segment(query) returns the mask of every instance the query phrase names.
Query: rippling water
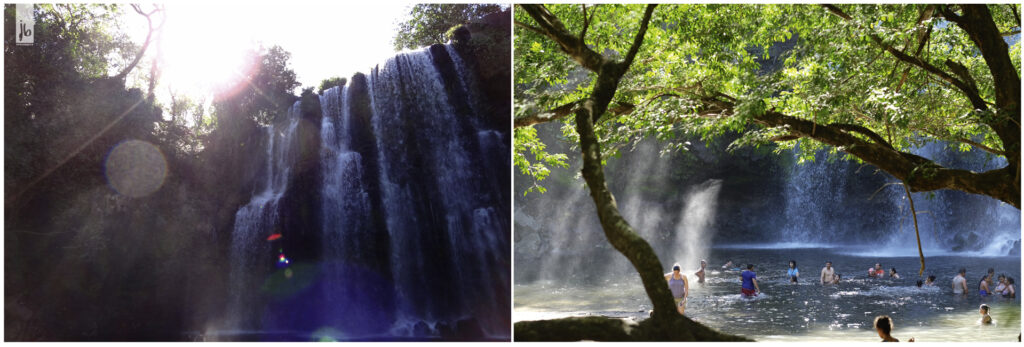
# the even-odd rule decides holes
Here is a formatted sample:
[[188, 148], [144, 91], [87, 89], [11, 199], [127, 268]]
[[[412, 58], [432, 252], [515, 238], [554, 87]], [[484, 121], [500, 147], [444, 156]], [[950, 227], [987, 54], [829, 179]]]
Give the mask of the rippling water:
[[[936, 287], [917, 288], [919, 262], [917, 257], [869, 257], [865, 251], [830, 248], [800, 249], [782, 249], [765, 247], [756, 249], [744, 248], [713, 249], [709, 258], [709, 273], [706, 284], [700, 286], [692, 274], [698, 264], [683, 263], [690, 280], [691, 295], [686, 310], [688, 317], [725, 332], [746, 336], [761, 341], [811, 340], [880, 341], [872, 326], [874, 316], [885, 314], [892, 316], [896, 325], [892, 335], [904, 341], [913, 336], [918, 341], [1015, 341], [1021, 330], [1021, 300], [993, 297], [982, 299], [977, 295], [977, 283], [990, 267], [1017, 280], [1016, 288], [1020, 287], [1020, 257], [926, 256], [927, 268], [923, 276], [936, 275]], [[630, 273], [583, 281], [516, 283], [514, 294], [514, 321], [560, 318], [568, 316], [599, 315], [645, 319], [651, 307], [636, 274]], [[754, 263], [763, 294], [755, 299], [741, 299], [739, 271], [724, 270], [720, 267], [729, 260], [737, 264]], [[817, 278], [826, 260], [831, 260], [844, 281], [837, 286], [820, 287]], [[966, 297], [952, 295], [951, 280], [959, 267], [966, 267], [970, 294]], [[871, 279], [865, 271], [879, 261], [885, 269], [896, 267], [902, 279]], [[796, 260], [802, 275], [798, 284], [789, 283], [785, 272], [790, 259]], [[990, 305], [994, 326], [980, 326], [978, 308], [983, 303]], [[908, 249], [907, 254], [916, 254], [916, 249]], [[674, 260], [662, 259], [663, 263], [671, 264]], [[621, 256], [616, 261], [626, 261]]]

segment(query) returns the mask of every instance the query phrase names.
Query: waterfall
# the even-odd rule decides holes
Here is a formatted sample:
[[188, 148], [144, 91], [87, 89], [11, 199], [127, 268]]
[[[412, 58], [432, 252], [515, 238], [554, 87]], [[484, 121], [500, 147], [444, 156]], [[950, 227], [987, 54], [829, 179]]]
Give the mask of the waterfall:
[[257, 295], [263, 278], [271, 264], [272, 250], [266, 238], [277, 230], [279, 219], [279, 202], [287, 188], [290, 170], [295, 158], [295, 134], [299, 120], [299, 103], [289, 107], [284, 123], [279, 125], [271, 125], [266, 128], [267, 138], [263, 179], [257, 186], [257, 191], [249, 202], [237, 211], [231, 237], [230, 260], [230, 301], [228, 307], [228, 328], [246, 330], [256, 328], [259, 321], [260, 311], [250, 305]]
[[[786, 223], [774, 238], [779, 244], [794, 245], [825, 245], [839, 247], [870, 245], [870, 254], [911, 255], [916, 254], [917, 243], [910, 209], [903, 189], [898, 180], [887, 174], [876, 174], [873, 166], [856, 164], [845, 160], [830, 161], [821, 160], [792, 166], [785, 193]], [[947, 254], [966, 254], [988, 256], [1019, 254], [1020, 240], [1020, 210], [991, 198], [952, 190], [913, 193], [921, 238], [921, 243], [926, 255]], [[944, 166], [981, 172], [1006, 166], [1005, 159], [992, 157], [981, 151], [960, 152], [949, 150], [947, 143], [933, 142], [911, 149], [910, 152], [931, 159]], [[818, 152], [818, 159], [825, 157], [825, 152]]]
[[327, 90], [321, 98], [322, 111], [323, 231], [326, 324], [349, 332], [436, 336], [446, 329], [474, 327], [489, 336], [508, 336], [509, 301], [509, 219], [507, 205], [499, 200], [508, 183], [497, 183], [493, 173], [503, 168], [490, 164], [491, 156], [507, 157], [508, 137], [498, 130], [480, 126], [475, 92], [465, 67], [453, 49], [401, 53], [365, 75], [357, 74], [346, 87]]
[[[802, 244], [828, 242], [842, 237], [846, 229], [844, 223], [837, 223], [832, 219], [844, 205], [845, 189], [848, 182], [846, 173], [850, 170], [850, 163], [843, 160], [832, 162], [824, 161], [825, 152], [819, 154], [820, 161], [797, 164], [791, 167], [790, 174], [785, 192], [786, 224], [779, 232], [777, 239], [780, 243], [789, 244], [797, 243]], [[798, 161], [798, 154], [793, 150], [794, 161]]]
[[[507, 125], [494, 129], [495, 117], [507, 119], [505, 114], [488, 114], [474, 68], [450, 46], [435, 45], [431, 48], [399, 54], [365, 74], [357, 73], [344, 85], [327, 89], [319, 96], [319, 114], [301, 100], [289, 109], [287, 121], [268, 127], [267, 165], [250, 203], [238, 210], [232, 242], [231, 301], [228, 305], [230, 328], [248, 331], [311, 334], [317, 339], [373, 340], [400, 337], [415, 339], [502, 339], [510, 337], [510, 255], [509, 136]], [[274, 272], [270, 260], [282, 249], [294, 262]], [[272, 244], [265, 239], [274, 231], [284, 235]]]
[[[699, 269], [699, 261], [707, 258], [715, 231], [714, 224], [718, 207], [718, 200], [723, 180], [717, 179], [712, 179], [692, 188], [686, 195], [686, 201], [685, 206], [681, 212], [681, 217], [677, 223], [674, 231], [675, 245], [675, 258], [670, 258], [679, 261], [684, 268], [688, 270], [696, 264], [694, 270]], [[666, 263], [672, 261], [667, 259]]]

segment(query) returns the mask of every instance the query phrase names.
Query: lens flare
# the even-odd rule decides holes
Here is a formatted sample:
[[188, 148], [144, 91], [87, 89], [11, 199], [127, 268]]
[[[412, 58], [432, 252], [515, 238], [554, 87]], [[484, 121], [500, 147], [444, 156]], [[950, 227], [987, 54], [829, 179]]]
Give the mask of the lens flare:
[[158, 148], [150, 143], [139, 140], [128, 140], [116, 145], [108, 155], [105, 161], [105, 174], [109, 186], [118, 193], [137, 198], [146, 196], [158, 190], [162, 186], [167, 174], [167, 165], [164, 157]]

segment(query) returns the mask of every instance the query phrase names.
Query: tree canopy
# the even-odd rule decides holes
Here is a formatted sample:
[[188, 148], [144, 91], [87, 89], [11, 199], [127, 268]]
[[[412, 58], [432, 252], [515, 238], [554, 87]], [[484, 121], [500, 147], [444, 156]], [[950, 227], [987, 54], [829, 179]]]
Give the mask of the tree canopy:
[[[762, 145], [774, 143], [779, 150], [797, 147], [803, 160], [812, 160], [816, 151], [824, 149], [873, 164], [906, 183], [913, 191], [955, 189], [994, 197], [1019, 208], [1019, 59], [1020, 55], [1018, 6], [1008, 5], [972, 6], [904, 5], [726, 5], [696, 4], [659, 6], [636, 60], [640, 63], [627, 70], [608, 110], [595, 122], [607, 156], [625, 144], [650, 135], [671, 142], [681, 131], [710, 138], [732, 130], [746, 133], [734, 145]], [[596, 84], [594, 57], [566, 52], [567, 39], [582, 38], [595, 54], [612, 57], [624, 54], [631, 42], [641, 12], [637, 6], [612, 5], [587, 8], [577, 5], [547, 6], [572, 37], [550, 37], [525, 11], [518, 11], [515, 47], [517, 167], [542, 179], [543, 164], [559, 159], [539, 150], [525, 126], [564, 117], [571, 123], [572, 112]], [[979, 173], [951, 168], [910, 153], [912, 148], [934, 141], [945, 141], [954, 150], [981, 149], [1009, 162], [1005, 168]], [[681, 144], [669, 142], [668, 149], [679, 149]]]
[[289, 61], [291, 54], [279, 46], [275, 45], [269, 48], [260, 47], [247, 53], [250, 67], [242, 77], [243, 81], [237, 82], [221, 93], [214, 102], [219, 118], [223, 115], [229, 114], [251, 119], [260, 124], [269, 124], [286, 110], [296, 100], [295, 89], [301, 85], [297, 80], [296, 73], [289, 67]]
[[[666, 5], [553, 5], [521, 5], [516, 14], [515, 67], [515, 163], [522, 173], [543, 179], [546, 164], [564, 165], [564, 158], [547, 154], [531, 125], [563, 119], [565, 136], [580, 146], [583, 162], [582, 172], [607, 240], [633, 264], [654, 307], [651, 323], [660, 333], [645, 338], [698, 339], [706, 328], [675, 313], [657, 254], [622, 216], [604, 178], [604, 160], [626, 144], [649, 136], [668, 141], [667, 150], [684, 148], [673, 141], [681, 134], [698, 134], [706, 140], [729, 131], [744, 133], [733, 146], [776, 144], [778, 150], [796, 148], [807, 160], [823, 148], [872, 164], [903, 182], [908, 192], [953, 189], [990, 196], [1020, 208], [1020, 192], [1020, 23], [1017, 5], [724, 5], [702, 4]], [[979, 173], [948, 167], [909, 152], [913, 148], [929, 141], [945, 141], [960, 149], [979, 148], [1006, 160], [1006, 167]], [[1003, 38], [1014, 37], [1012, 48]]]
[[449, 31], [455, 27], [488, 14], [501, 11], [501, 5], [495, 4], [418, 4], [411, 7], [407, 19], [399, 24], [399, 29], [394, 39], [395, 50], [410, 49], [445, 43], [450, 35]]

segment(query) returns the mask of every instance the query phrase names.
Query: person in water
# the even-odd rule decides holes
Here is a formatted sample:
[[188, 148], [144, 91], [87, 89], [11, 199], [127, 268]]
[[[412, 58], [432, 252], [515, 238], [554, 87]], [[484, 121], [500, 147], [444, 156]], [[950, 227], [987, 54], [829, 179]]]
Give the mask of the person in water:
[[868, 271], [868, 276], [874, 278], [880, 278], [884, 276], [885, 272], [881, 267], [880, 263], [876, 263], [873, 268], [869, 268]]
[[890, 278], [899, 279], [900, 277], [895, 268], [891, 268], [890, 275], [889, 273]]
[[684, 314], [685, 310], [685, 306], [688, 294], [688, 281], [685, 275], [681, 274], [681, 266], [676, 262], [673, 266], [672, 272], [666, 275], [665, 278], [673, 295], [679, 314]]
[[1000, 294], [1005, 298], [1015, 298], [1015, 285], [1014, 287], [1015, 282], [1013, 278], [1011, 277], [1007, 277], [1006, 279], [1007, 283], [1005, 288], [1003, 292]]
[[987, 274], [987, 275], [982, 278], [979, 282], [979, 295], [983, 298], [989, 296], [990, 292], [989, 285], [990, 279], [991, 281], [990, 275]]
[[798, 282], [799, 272], [795, 260], [791, 260], [789, 263], [789, 268], [787, 272], [788, 277], [789, 276], [791, 283], [796, 283]]
[[919, 288], [921, 288], [922, 287], [924, 282], [921, 280], [917, 280], [916, 282], [916, 286]]
[[[882, 342], [899, 342], [899, 340], [891, 335], [892, 330], [894, 327], [892, 320], [889, 316], [885, 315], [881, 315], [876, 317], [873, 324], [875, 329], [878, 334], [882, 339]], [[907, 342], [914, 342], [915, 340], [912, 336]]]
[[695, 275], [698, 279], [698, 283], [703, 284], [705, 283], [705, 271], [707, 264], [706, 260], [701, 260], [700, 263], [700, 268], [696, 273], [695, 271]]
[[929, 275], [924, 284], [927, 286], [934, 286], [936, 277], [933, 275]]
[[741, 287], [742, 297], [750, 297], [757, 296], [760, 292], [760, 290], [756, 278], [756, 274], [753, 270], [754, 264], [747, 264], [747, 269], [741, 272], [741, 277], [742, 283]]
[[721, 267], [724, 269], [728, 269], [733, 267], [733, 262], [731, 261], [729, 261]]
[[994, 268], [989, 268], [987, 272], [987, 279], [988, 285], [991, 289], [994, 283], [993, 282], [996, 278]]
[[966, 268], [961, 268], [958, 272], [958, 274], [953, 278], [952, 283], [952, 289], [954, 294], [961, 294], [966, 295], [968, 292], [968, 288], [967, 288], [965, 276], [966, 272]]
[[1006, 281], [1006, 277], [1003, 273], [998, 276], [998, 281], [992, 293], [1002, 295], [1003, 293], [1006, 289], [1007, 282]]
[[991, 325], [992, 323], [992, 319], [989, 314], [989, 306], [985, 304], [981, 304], [979, 310], [981, 317], [979, 321], [981, 325]]
[[837, 273], [836, 272], [833, 276], [833, 278], [831, 284], [838, 285], [841, 279], [841, 274]]
[[832, 267], [832, 261], [827, 261], [824, 268], [822, 269], [820, 279], [820, 283], [823, 285], [832, 284], [834, 281], [833, 276], [834, 278], [835, 271]]

